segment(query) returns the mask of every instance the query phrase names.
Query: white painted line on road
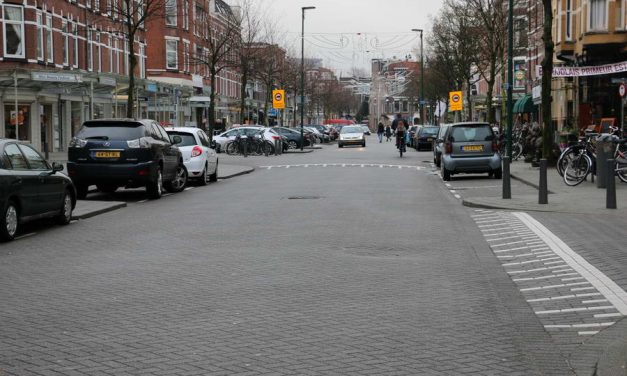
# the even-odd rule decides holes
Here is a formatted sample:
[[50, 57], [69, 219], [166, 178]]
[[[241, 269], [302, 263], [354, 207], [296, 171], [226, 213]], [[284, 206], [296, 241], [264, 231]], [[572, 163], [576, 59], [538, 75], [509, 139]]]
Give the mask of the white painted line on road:
[[565, 269], [554, 270], [551, 272], [555, 273], [568, 272], [573, 270], [572, 268], [569, 268]]
[[604, 318], [616, 317], [620, 317], [624, 316], [620, 313], [604, 313], [602, 314], [596, 314], [595, 313], [594, 318]]
[[505, 237], [493, 239], [485, 239], [489, 242], [492, 241], [507, 240], [505, 239], [519, 238], [519, 236], [508, 236], [510, 237]]
[[514, 251], [518, 250], [527, 249], [530, 247], [526, 246], [522, 246], [524, 247], [519, 247], [508, 249], [504, 249], [496, 251], [492, 251], [495, 253], [502, 253]]
[[454, 197], [458, 199], [459, 199], [463, 198], [458, 194], [455, 194]]
[[501, 223], [505, 220], [501, 219], [498, 219], [494, 220], [484, 220], [476, 221], [476, 223], [480, 224], [496, 222], [501, 222]]
[[[627, 292], [624, 290], [599, 270], [588, 262], [574, 251], [560, 239], [552, 233], [544, 226], [526, 213], [519, 212], [512, 214], [530, 227], [529, 228], [545, 241], [549, 247], [567, 263], [571, 267], [588, 281], [622, 314], [627, 315]], [[569, 278], [562, 281], [570, 280]]]
[[518, 282], [522, 282], [539, 280], [543, 280], [548, 279], [557, 278], [557, 276], [551, 275], [549, 276], [534, 277], [520, 278], [512, 279], [513, 281]]
[[[488, 213], [486, 214], [479, 214], [471, 215], [472, 218], [478, 218], [487, 216], [492, 217], [493, 215], [492, 213]], [[450, 183], [449, 185], [446, 186], [450, 187]]]
[[609, 301], [606, 299], [597, 299], [595, 300], [588, 300], [582, 301], [582, 304], [593, 304], [602, 303], [606, 303]]
[[614, 322], [606, 322], [602, 323], [597, 323], [581, 324], [577, 324], [549, 325], [545, 325], [543, 326], [547, 329], [559, 329], [580, 328], [595, 328], [609, 326], [610, 326], [616, 323]]
[[556, 256], [555, 257], [541, 258], [537, 260], [544, 262], [545, 261], [556, 260], [561, 258]]
[[514, 258], [523, 257], [534, 256], [534, 254], [532, 253], [527, 253], [523, 254], [511, 255], [497, 256], [497, 258], [504, 258], [502, 259], [509, 258]]
[[579, 275], [578, 274], [577, 272], [570, 272], [572, 273], [568, 273], [556, 274], [555, 277], [563, 277], [575, 275]]
[[519, 262], [511, 263], [507, 263], [501, 265], [503, 266], [511, 266], [520, 265], [524, 265], [528, 264], [542, 262], [539, 260], [531, 260], [529, 261]]
[[514, 231], [506, 231], [508, 232], [504, 232], [493, 234], [484, 234], [484, 238], [485, 237], [500, 236], [508, 234], [515, 234], [518, 232]]
[[549, 254], [555, 254], [551, 251], [544, 251], [540, 252], [533, 252], [534, 255], [539, 256], [545, 256]]
[[563, 264], [567, 263], [566, 262], [562, 260], [563, 261], [554, 261], [546, 263], [543, 264], [547, 265]]
[[[588, 282], [576, 282], [578, 283], [565, 284], [561, 284], [545, 286], [533, 287], [520, 289], [520, 291], [535, 291], [549, 289], [565, 287], [576, 286], [591, 284]], [[584, 289], [594, 289], [594, 287], [587, 287]], [[571, 291], [576, 291], [573, 289], [571, 289]]]
[[527, 300], [527, 302], [539, 302], [548, 301], [561, 300], [585, 297], [602, 295], [599, 293], [590, 293], [588, 294], [578, 294], [566, 295], [562, 296], [550, 297], [531, 299]]
[[590, 335], [594, 335], [600, 332], [598, 331], [580, 331], [579, 330], [578, 335], [583, 336]]
[[535, 311], [536, 314], [547, 314], [566, 313], [575, 312], [590, 311], [607, 310], [611, 310], [616, 308], [613, 306], [596, 306], [594, 307], [582, 307], [562, 309], [551, 310], [539, 311]]
[[[497, 247], [511, 245], [522, 243], [527, 243], [523, 241], [513, 241], [515, 242], [510, 242], [499, 244], [494, 244], [490, 246], [492, 247]], [[521, 249], [524, 248], [531, 248], [528, 246], [523, 246], [525, 247], [520, 247]], [[508, 251], [506, 250], [498, 250], [501, 251]], [[519, 248], [515, 248], [513, 249], [517, 249]]]
[[565, 278], [561, 279], [563, 282], [567, 282], [577, 280], [582, 280], [586, 278], [582, 277], [572, 277], [570, 278]]
[[574, 292], [583, 291], [596, 290], [596, 288], [594, 287], [582, 287], [578, 288], [571, 288], [571, 291]]

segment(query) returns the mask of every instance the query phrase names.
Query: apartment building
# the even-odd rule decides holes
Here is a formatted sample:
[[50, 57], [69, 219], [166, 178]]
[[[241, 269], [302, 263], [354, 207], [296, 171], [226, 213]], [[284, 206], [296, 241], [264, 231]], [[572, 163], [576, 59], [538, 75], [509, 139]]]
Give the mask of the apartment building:
[[[216, 108], [217, 130], [225, 125], [239, 122], [239, 102], [241, 86], [241, 77], [236, 69], [227, 67], [221, 70], [216, 77], [216, 82], [211, 82], [210, 66], [208, 62], [211, 51], [209, 41], [226, 28], [234, 25], [225, 25], [234, 20], [234, 10], [222, 0], [165, 0], [165, 17], [152, 19], [148, 24], [147, 42], [149, 46], [147, 72], [148, 78], [157, 83], [154, 93], [154, 98], [148, 97], [148, 113], [150, 117], [179, 126], [197, 126], [206, 128], [207, 124], [211, 85], [214, 85], [216, 93]], [[165, 92], [169, 95], [164, 99], [160, 99], [159, 94]], [[169, 87], [174, 87], [173, 92], [168, 93]]]
[[376, 124], [381, 115], [392, 115], [400, 113], [411, 122], [415, 122], [420, 118], [418, 98], [414, 97], [410, 98], [408, 94], [408, 89], [411, 81], [416, 79], [420, 74], [420, 64], [414, 61], [394, 59], [386, 60], [377, 59], [372, 61], [372, 83], [370, 86], [369, 107], [370, 117], [369, 122]]
[[[129, 69], [128, 42], [125, 35], [119, 28], [115, 3], [111, 0], [6, 0], [0, 6], [1, 15], [0, 40], [0, 100], [4, 106], [0, 113], [0, 137], [16, 138], [30, 143], [40, 150], [52, 152], [63, 151], [82, 122], [87, 119], [113, 116], [116, 108], [123, 114], [125, 104], [114, 101], [114, 91], [123, 89]], [[139, 32], [134, 42], [135, 51], [139, 63], [135, 73], [138, 78], [145, 77], [146, 57], [146, 46], [143, 32]]]

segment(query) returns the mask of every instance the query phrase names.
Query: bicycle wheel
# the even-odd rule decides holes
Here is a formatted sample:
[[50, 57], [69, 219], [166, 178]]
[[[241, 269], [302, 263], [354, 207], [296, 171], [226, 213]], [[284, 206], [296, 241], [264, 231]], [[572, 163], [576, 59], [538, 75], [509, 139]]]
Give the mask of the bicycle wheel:
[[227, 155], [235, 155], [239, 154], [239, 150], [238, 143], [232, 141], [227, 144], [225, 148]]
[[556, 166], [557, 171], [561, 177], [564, 175], [564, 170], [571, 160], [579, 156], [580, 150], [580, 149], [571, 147], [567, 149], [562, 153], [558, 159]]
[[512, 160], [518, 160], [518, 158], [522, 155], [523, 149], [523, 145], [518, 142], [512, 144]]
[[575, 186], [583, 182], [586, 178], [590, 171], [592, 165], [592, 161], [588, 155], [582, 153], [578, 157], [571, 160], [567, 165], [564, 171], [563, 179], [565, 183], [569, 186]]
[[619, 148], [616, 153], [615, 157], [616, 165], [616, 174], [622, 182], [627, 182], [627, 145], [622, 144]]

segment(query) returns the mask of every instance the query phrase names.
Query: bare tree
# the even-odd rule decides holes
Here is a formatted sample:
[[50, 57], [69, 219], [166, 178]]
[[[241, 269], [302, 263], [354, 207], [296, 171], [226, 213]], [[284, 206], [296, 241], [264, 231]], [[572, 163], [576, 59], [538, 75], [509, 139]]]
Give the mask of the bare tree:
[[214, 10], [208, 10], [205, 14], [196, 16], [197, 27], [205, 33], [204, 43], [201, 47], [203, 52], [197, 50], [191, 60], [192, 64], [206, 67], [209, 71], [211, 83], [210, 90], [210, 101], [208, 113], [208, 130], [211, 138], [215, 127], [216, 97], [216, 84], [218, 75], [226, 69], [231, 68], [236, 68], [239, 64], [237, 52], [240, 47], [240, 23], [230, 7], [221, 1], [221, 6], [216, 6]]

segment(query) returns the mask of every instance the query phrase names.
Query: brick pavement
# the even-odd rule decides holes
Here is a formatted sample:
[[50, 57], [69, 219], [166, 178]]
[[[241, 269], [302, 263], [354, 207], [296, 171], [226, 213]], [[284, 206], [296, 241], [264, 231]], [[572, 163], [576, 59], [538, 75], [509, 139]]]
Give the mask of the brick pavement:
[[[336, 168], [310, 170], [302, 169], [266, 169], [234, 180], [125, 208], [0, 247], [0, 368], [10, 375], [88, 374], [93, 375], [417, 375], [479, 374], [484, 375], [572, 375], [561, 353], [498, 262], [464, 208], [430, 176], [410, 169]], [[358, 149], [349, 149], [321, 155], [317, 161], [353, 161], [398, 163], [398, 158], [386, 148], [360, 155]], [[294, 195], [321, 197], [317, 200], [289, 200]], [[319, 153], [291, 157], [294, 164]]]

